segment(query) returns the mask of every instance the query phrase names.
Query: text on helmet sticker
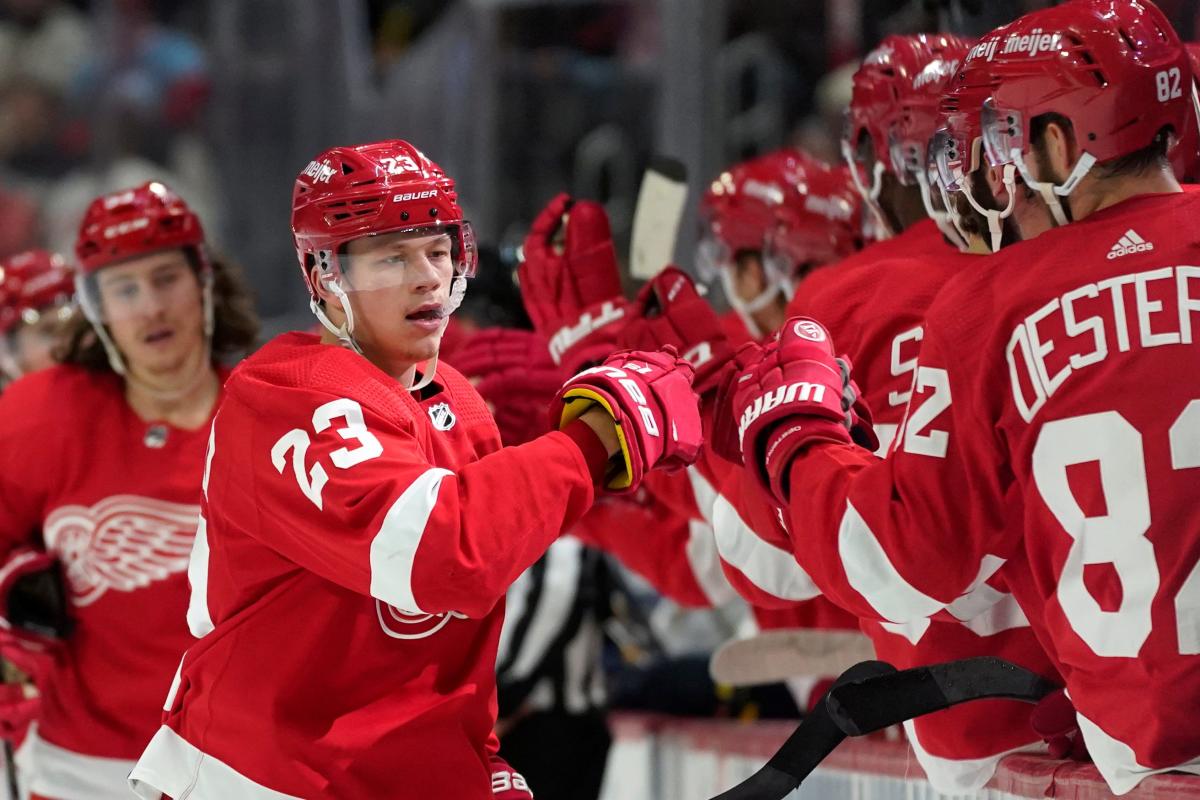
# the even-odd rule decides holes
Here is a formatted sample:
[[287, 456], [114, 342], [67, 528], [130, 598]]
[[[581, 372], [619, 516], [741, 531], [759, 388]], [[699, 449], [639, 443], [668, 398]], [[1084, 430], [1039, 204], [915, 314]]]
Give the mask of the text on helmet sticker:
[[315, 161], [310, 161], [300, 175], [310, 177], [313, 183], [328, 183], [335, 173], [335, 169], [327, 162], [319, 162]]
[[1058, 33], [1042, 33], [1042, 28], [1034, 28], [1029, 34], [1012, 34], [1003, 39], [1003, 47], [999, 47], [1001, 38], [994, 38], [981, 42], [969, 51], [966, 60], [968, 62], [981, 57], [992, 62], [998, 48], [1002, 55], [1022, 54], [1031, 57], [1058, 49], [1064, 37]]
[[106, 227], [103, 234], [105, 239], [111, 239], [149, 227], [150, 221], [146, 216], [132, 220], [130, 220]]
[[394, 203], [414, 201], [435, 197], [437, 194], [437, 189], [424, 190], [426, 191], [402, 193], [394, 195], [392, 199]]

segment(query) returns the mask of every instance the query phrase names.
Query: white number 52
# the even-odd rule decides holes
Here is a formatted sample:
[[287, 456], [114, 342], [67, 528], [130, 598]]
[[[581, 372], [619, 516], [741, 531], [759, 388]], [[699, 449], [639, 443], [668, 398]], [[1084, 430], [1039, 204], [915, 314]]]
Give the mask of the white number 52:
[[[330, 453], [329, 458], [335, 468], [346, 469], [382, 455], [383, 449], [378, 439], [367, 430], [361, 405], [347, 398], [339, 398], [319, 407], [313, 412], [312, 425], [314, 432], [318, 434], [329, 428], [334, 420], [341, 418], [347, 424], [336, 431], [343, 440], [358, 442], [354, 448], [343, 447]], [[272, 463], [281, 475], [287, 464], [287, 453], [291, 451], [291, 463], [300, 491], [319, 509], [323, 508], [322, 491], [328, 480], [328, 473], [320, 462], [315, 462], [310, 469], [306, 469], [306, 455], [312, 439], [305, 430], [297, 428], [289, 431], [277, 440], [271, 451]]]

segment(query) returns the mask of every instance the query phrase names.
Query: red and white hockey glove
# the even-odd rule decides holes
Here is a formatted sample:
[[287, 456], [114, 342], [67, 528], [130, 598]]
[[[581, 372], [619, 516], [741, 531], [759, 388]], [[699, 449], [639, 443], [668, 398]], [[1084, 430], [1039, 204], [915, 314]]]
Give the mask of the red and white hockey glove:
[[602, 205], [591, 201], [573, 201], [567, 194], [559, 194], [535, 218], [523, 247], [524, 259], [518, 270], [523, 303], [536, 329], [548, 341], [551, 358], [571, 373], [600, 362], [617, 349], [616, 336], [627, 315], [609, 222]]
[[1055, 758], [1087, 761], [1091, 760], [1079, 727], [1075, 708], [1063, 688], [1043, 697], [1032, 710], [1030, 717], [1030, 723], [1035, 733], [1047, 743], [1049, 754]]
[[658, 466], [669, 471], [692, 464], [699, 455], [702, 438], [698, 399], [691, 385], [694, 372], [690, 364], [677, 356], [671, 347], [658, 352], [633, 351], [613, 354], [601, 365], [579, 373], [564, 384], [551, 407], [551, 421], [555, 428], [562, 429], [590, 408], [599, 405], [613, 418], [621, 451], [605, 481], [606, 488], [615, 492], [632, 492], [638, 488], [646, 472]]
[[560, 388], [565, 377], [563, 370], [552, 362], [548, 353], [545, 340], [535, 332], [508, 328], [489, 328], [474, 334], [464, 343], [451, 364], [471, 381], [492, 410], [504, 444], [508, 446], [525, 443], [551, 430], [545, 418], [544, 410]]
[[21, 548], [12, 552], [0, 570], [0, 625], [8, 635], [7, 640], [35, 653], [43, 653], [56, 649], [70, 632], [73, 624], [68, 611], [69, 601], [60, 563], [54, 556], [31, 548]]
[[505, 760], [493, 754], [489, 759], [491, 769], [492, 787], [493, 796], [498, 800], [533, 800], [534, 796], [522, 775], [511, 768]]
[[[869, 411], [850, 376], [849, 360], [835, 357], [828, 332], [816, 320], [802, 317], [788, 319], [776, 340], [759, 350], [757, 361], [732, 379], [724, 388], [729, 411], [714, 434], [714, 446], [727, 449], [731, 437], [726, 426], [736, 421], [742, 461], [764, 488], [782, 504], [788, 502], [787, 472], [793, 457], [806, 446], [815, 442], [856, 443], [874, 451], [878, 446]], [[745, 346], [738, 354], [747, 354]]]
[[723, 374], [722, 370], [732, 358], [733, 351], [718, 316], [709, 303], [699, 294], [691, 277], [677, 267], [669, 265], [643, 287], [629, 309], [629, 319], [620, 332], [619, 343], [622, 348], [644, 350], [657, 349], [667, 345], [673, 346], [697, 370], [693, 388], [702, 396], [717, 387]]
[[40, 715], [41, 701], [36, 688], [30, 683], [1, 683], [0, 688], [0, 740], [18, 743], [24, 739], [30, 724]]

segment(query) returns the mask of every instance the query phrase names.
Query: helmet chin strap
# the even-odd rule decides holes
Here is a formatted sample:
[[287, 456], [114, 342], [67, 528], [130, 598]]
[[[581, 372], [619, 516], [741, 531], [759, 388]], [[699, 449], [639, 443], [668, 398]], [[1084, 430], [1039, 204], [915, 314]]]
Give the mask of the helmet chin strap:
[[[927, 214], [935, 223], [944, 236], [958, 249], [965, 253], [968, 249], [969, 245], [959, 226], [956, 216], [947, 203], [944, 210], [935, 209], [932, 200], [931, 189], [928, 176], [918, 169], [914, 171], [915, 178], [919, 188], [922, 201]], [[942, 197], [944, 203], [947, 197], [943, 191]]]
[[737, 294], [730, 268], [721, 268], [720, 273], [723, 289], [728, 303], [740, 317], [750, 333], [756, 338], [760, 338], [766, 334], [754, 319], [753, 315], [769, 306], [781, 293], [785, 299], [790, 299], [795, 290], [790, 280], [777, 278], [773, 280], [768, 276], [767, 286], [760, 294], [749, 300], [742, 300]]
[[[341, 303], [347, 321], [341, 326], [334, 325], [315, 298], [310, 300], [310, 309], [324, 327], [338, 338], [342, 344], [360, 355], [365, 355], [353, 336], [354, 328], [354, 312], [344, 289], [336, 276], [329, 274], [321, 277], [323, 284]], [[443, 316], [447, 317], [459, 308], [465, 296], [466, 290], [466, 276], [458, 275], [452, 279], [450, 294], [442, 309]], [[434, 380], [438, 363], [438, 355], [436, 354], [425, 363], [425, 369], [420, 380], [407, 389], [412, 392], [420, 391]]]
[[[465, 296], [467, 280], [465, 276], [457, 275], [452, 281], [450, 294], [443, 308], [443, 315], [448, 318], [451, 314], [459, 308]], [[411, 392], [419, 391], [432, 382], [436, 373], [439, 357], [436, 352], [435, 355], [425, 363], [425, 370], [420, 381], [409, 388]]]
[[1032, 176], [1018, 148], [1013, 148], [1011, 154], [1023, 180], [1028, 187], [1038, 192], [1049, 208], [1056, 225], [1061, 226], [1069, 223], [1059, 198], [1069, 196], [1094, 165], [1096, 161], [1095, 157], [1085, 151], [1081, 155], [1067, 179], [1061, 184], [1039, 181]]
[[993, 254], [1001, 249], [1003, 232], [1002, 221], [1010, 216], [1013, 212], [1015, 200], [1015, 179], [1016, 169], [1012, 163], [1004, 165], [1002, 181], [1008, 195], [1008, 203], [1005, 209], [1000, 211], [985, 208], [976, 201], [969, 185], [964, 185], [962, 190], [971, 206], [988, 220], [988, 224], [991, 237], [991, 247]]
[[878, 200], [882, 187], [882, 183], [885, 167], [882, 161], [876, 160], [873, 167], [871, 187], [867, 188], [863, 183], [848, 144], [843, 141], [842, 150], [843, 158], [849, 167], [851, 180], [855, 188], [865, 204], [875, 218], [886, 239], [896, 235], [888, 221]]

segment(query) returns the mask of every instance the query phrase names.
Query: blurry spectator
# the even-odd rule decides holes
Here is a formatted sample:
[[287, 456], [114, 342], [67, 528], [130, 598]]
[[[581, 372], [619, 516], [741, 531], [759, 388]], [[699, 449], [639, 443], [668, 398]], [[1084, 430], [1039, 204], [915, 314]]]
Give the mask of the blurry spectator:
[[94, 51], [69, 90], [68, 101], [86, 122], [86, 144], [91, 156], [88, 166], [72, 171], [45, 200], [44, 211], [48, 244], [60, 248], [72, 242], [81, 214], [92, 197], [123, 187], [157, 179], [172, 185], [205, 222], [217, 239], [222, 228], [215, 191], [211, 154], [202, 136], [201, 126], [210, 90], [207, 58], [194, 39], [157, 21], [153, 5], [145, 0], [113, 0], [104, 26], [103, 47]]
[[62, 91], [74, 77], [86, 58], [93, 38], [86, 18], [68, 4], [59, 0], [0, 0], [3, 17], [0, 21], [0, 85], [19, 77], [31, 78], [57, 91]]
[[38, 215], [36, 206], [30, 199], [5, 187], [0, 181], [0, 259], [16, 253], [32, 248], [38, 240]]
[[59, 91], [48, 83], [26, 76], [19, 76], [0, 86], [0, 157], [15, 180], [33, 184], [30, 188], [38, 188], [38, 184], [61, 177], [72, 165], [80, 148], [72, 146], [64, 137], [61, 97]]

